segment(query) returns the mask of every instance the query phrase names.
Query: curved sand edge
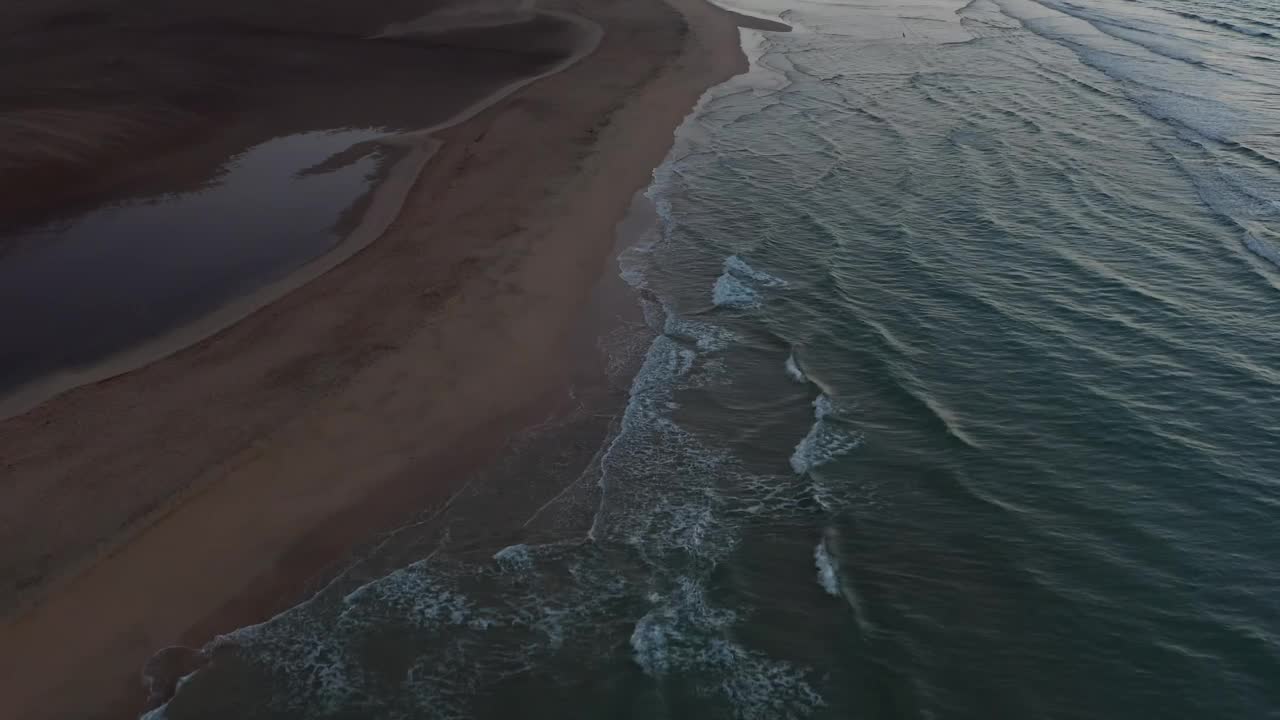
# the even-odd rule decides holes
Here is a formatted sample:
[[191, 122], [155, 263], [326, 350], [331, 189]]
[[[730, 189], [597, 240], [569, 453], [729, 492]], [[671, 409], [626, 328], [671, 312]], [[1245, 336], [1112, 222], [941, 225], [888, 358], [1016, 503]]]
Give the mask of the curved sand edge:
[[111, 355], [91, 366], [61, 371], [24, 385], [0, 400], [0, 421], [18, 416], [72, 389], [100, 382], [145, 367], [211, 337], [337, 267], [383, 236], [399, 215], [413, 186], [442, 143], [432, 135], [467, 121], [530, 84], [564, 71], [595, 51], [603, 36], [603, 29], [597, 22], [568, 12], [549, 10], [531, 10], [529, 14], [513, 14], [498, 20], [486, 19], [470, 24], [455, 23], [435, 30], [413, 22], [375, 37], [388, 37], [451, 31], [469, 28], [486, 28], [527, 22], [539, 16], [552, 17], [576, 26], [580, 35], [577, 48], [568, 56], [542, 73], [516, 80], [438, 124], [422, 129], [389, 135], [372, 142], [410, 148], [407, 154], [393, 164], [384, 180], [372, 191], [369, 206], [354, 229], [332, 250], [279, 279], [233, 299], [212, 312], [136, 346]]

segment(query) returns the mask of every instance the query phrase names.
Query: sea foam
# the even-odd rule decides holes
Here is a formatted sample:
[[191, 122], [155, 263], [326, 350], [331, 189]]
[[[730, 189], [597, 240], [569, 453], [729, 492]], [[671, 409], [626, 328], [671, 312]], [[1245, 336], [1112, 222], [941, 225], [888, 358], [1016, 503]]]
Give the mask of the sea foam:
[[787, 282], [766, 272], [755, 269], [739, 256], [731, 255], [724, 262], [724, 270], [738, 275], [766, 287], [787, 287]]
[[720, 307], [743, 308], [752, 308], [759, 304], [759, 293], [744, 281], [725, 271], [717, 279], [713, 287], [712, 300], [715, 305]]
[[861, 436], [838, 425], [833, 402], [825, 393], [818, 396], [813, 403], [815, 410], [815, 420], [808, 433], [797, 445], [790, 459], [791, 468], [798, 475], [802, 475], [858, 447], [861, 443]]
[[1280, 267], [1280, 250], [1274, 245], [1262, 239], [1259, 234], [1252, 231], [1244, 231], [1244, 242], [1246, 247], [1256, 255], [1266, 260], [1275, 266]]
[[814, 551], [815, 563], [817, 570], [818, 582], [829, 595], [840, 596], [840, 589], [835, 562], [828, 550], [825, 541], [818, 543]]
[[731, 628], [738, 618], [736, 613], [710, 604], [703, 584], [692, 577], [681, 577], [669, 593], [651, 596], [654, 607], [636, 623], [631, 637], [632, 657], [648, 676], [658, 678], [678, 673], [696, 684], [699, 695], [723, 697], [732, 706], [734, 716], [748, 720], [801, 717], [824, 704], [820, 695], [808, 684], [804, 672], [787, 662], [776, 660], [742, 646], [731, 638]]
[[784, 365], [785, 370], [789, 377], [799, 383], [804, 383], [809, 380], [799, 366], [793, 351], [787, 358]]
[[717, 307], [750, 308], [758, 306], [760, 302], [760, 288], [782, 288], [787, 286], [786, 281], [768, 273], [755, 269], [738, 255], [731, 255], [724, 261], [721, 275], [717, 278], [712, 291], [712, 300]]

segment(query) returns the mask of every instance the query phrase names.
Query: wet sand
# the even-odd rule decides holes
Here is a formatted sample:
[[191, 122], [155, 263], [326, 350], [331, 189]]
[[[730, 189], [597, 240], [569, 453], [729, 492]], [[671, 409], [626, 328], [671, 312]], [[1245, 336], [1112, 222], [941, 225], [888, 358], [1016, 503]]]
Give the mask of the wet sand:
[[[609, 254], [614, 226], [669, 146], [673, 129], [705, 88], [744, 68], [734, 17], [695, 0], [612, 2], [546, 4], [600, 23], [606, 33], [593, 55], [436, 135], [443, 145], [411, 184], [385, 232], [350, 257], [219, 333], [143, 368], [63, 394], [0, 424], [0, 542], [7, 616], [0, 631], [0, 694], [13, 717], [124, 717], [142, 707], [141, 668], [158, 649], [177, 644], [199, 647], [214, 634], [263, 619], [298, 600], [360, 544], [449, 497], [475, 471], [502, 453], [509, 437], [570, 404], [568, 382], [581, 361], [584, 312]], [[128, 166], [139, 187], [153, 181], [141, 161]]]

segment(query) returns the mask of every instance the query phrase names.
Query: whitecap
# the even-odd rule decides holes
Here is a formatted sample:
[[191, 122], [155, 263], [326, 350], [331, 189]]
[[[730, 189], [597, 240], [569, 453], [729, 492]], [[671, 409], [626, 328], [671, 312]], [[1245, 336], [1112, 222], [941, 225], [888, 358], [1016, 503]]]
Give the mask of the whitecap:
[[723, 697], [732, 706], [734, 717], [751, 720], [804, 716], [825, 703], [806, 681], [805, 672], [786, 662], [772, 659], [759, 652], [744, 647], [729, 638], [731, 627], [737, 619], [736, 612], [711, 605], [702, 584], [692, 578], [681, 577], [672, 591], [665, 596], [657, 593], [650, 598], [657, 604], [636, 623], [630, 641], [634, 660], [651, 678], [678, 673], [698, 684], [699, 695]]
[[797, 475], [802, 475], [858, 447], [861, 443], [861, 437], [856, 433], [844, 429], [834, 423], [834, 406], [829, 396], [821, 394], [814, 401], [815, 421], [807, 435], [801, 440], [794, 450], [790, 460], [791, 467]]
[[736, 614], [729, 610], [714, 607], [707, 601], [705, 588], [695, 579], [685, 576], [678, 579], [674, 588], [666, 596], [655, 592], [650, 598], [656, 605], [636, 622], [631, 638], [634, 660], [650, 676], [660, 676], [677, 667], [685, 667], [697, 661], [708, 633], [717, 634], [729, 628], [736, 619]]
[[1270, 243], [1265, 241], [1252, 231], [1244, 231], [1244, 242], [1247, 248], [1256, 255], [1266, 260], [1276, 266], [1280, 267], [1280, 250]]
[[667, 320], [668, 310], [657, 301], [641, 293], [639, 300], [646, 326], [655, 332], [661, 332]]
[[700, 321], [681, 318], [673, 312], [668, 311], [663, 329], [667, 335], [690, 338], [694, 341], [699, 351], [708, 352], [715, 352], [725, 350], [738, 338], [733, 332], [721, 326]]
[[809, 380], [799, 366], [793, 351], [787, 358], [784, 366], [788, 376], [797, 382], [801, 383], [805, 383]]
[[766, 272], [755, 269], [738, 255], [730, 255], [724, 262], [724, 270], [753, 281], [766, 287], [787, 287], [787, 282]]
[[748, 308], [757, 306], [760, 300], [758, 288], [782, 288], [787, 286], [787, 282], [769, 273], [755, 269], [738, 255], [732, 255], [725, 259], [722, 272], [715, 282], [712, 293], [714, 305], [723, 307]]
[[835, 561], [827, 549], [825, 541], [818, 543], [814, 551], [815, 563], [818, 573], [818, 582], [828, 594], [839, 597], [840, 590]]
[[703, 664], [720, 677], [714, 689], [724, 695], [732, 706], [735, 717], [741, 720], [769, 720], [802, 718], [811, 715], [817, 708], [827, 705], [822, 697], [807, 682], [804, 671], [784, 661], [774, 660], [726, 639], [717, 639], [708, 644], [701, 659]]
[[525, 571], [531, 569], [533, 561], [528, 544], [521, 543], [506, 547], [494, 554], [493, 558], [504, 571]]
[[713, 302], [717, 307], [750, 308], [757, 306], [759, 302], [759, 296], [756, 290], [726, 270], [717, 279], [713, 288], [712, 295]]
[[[451, 626], [465, 626], [474, 629], [485, 629], [493, 624], [455, 584], [452, 579], [437, 572], [424, 561], [419, 561], [363, 586], [344, 597], [343, 602], [347, 607], [342, 616], [357, 615], [372, 606], [393, 610], [399, 620], [416, 628], [435, 629]], [[527, 547], [524, 551], [524, 559], [528, 562]], [[512, 551], [517, 558], [521, 551]]]

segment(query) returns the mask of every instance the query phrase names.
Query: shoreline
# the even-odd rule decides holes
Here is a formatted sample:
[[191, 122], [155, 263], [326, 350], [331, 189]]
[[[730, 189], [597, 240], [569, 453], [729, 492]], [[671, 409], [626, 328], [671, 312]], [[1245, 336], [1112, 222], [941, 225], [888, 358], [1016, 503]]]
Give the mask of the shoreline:
[[[621, 254], [658, 226], [658, 215], [642, 189], [634, 194], [632, 203], [614, 228], [604, 273], [598, 278], [571, 342], [575, 345], [566, 394], [547, 398], [516, 423], [500, 456], [471, 466], [466, 484], [401, 526], [368, 541], [348, 554], [348, 560], [291, 603], [249, 625], [227, 631], [191, 632], [200, 642], [160, 649], [148, 662], [141, 675], [151, 694], [143, 720], [164, 720], [179, 687], [203, 670], [224, 648], [238, 644], [238, 638], [298, 610], [344, 583], [363, 586], [422, 557], [403, 555], [412, 548], [432, 547], [427, 557], [461, 546], [474, 553], [480, 547], [496, 549], [537, 537], [543, 542], [573, 541], [589, 531], [591, 505], [538, 526], [544, 512], [566, 493], [575, 490], [615, 433], [629, 397], [633, 379], [654, 336], [645, 321], [637, 290], [615, 271]], [[366, 511], [353, 506], [343, 513], [360, 517]], [[193, 708], [193, 701], [184, 697], [183, 709]]]
[[[115, 533], [125, 540], [96, 553], [63, 581], [44, 584], [35, 602], [0, 625], [0, 644], [10, 649], [2, 692], [28, 717], [120, 717], [138, 709], [128, 685], [155, 651], [176, 644], [192, 645], [291, 606], [358, 543], [405, 520], [405, 506], [420, 509], [449, 496], [464, 476], [504, 448], [505, 438], [565, 403], [567, 338], [613, 244], [605, 241], [672, 142], [674, 130], [706, 89], [745, 69], [736, 23], [753, 21], [696, 0], [672, 0], [689, 32], [670, 27], [675, 51], [658, 58], [633, 55], [646, 28], [627, 33], [626, 21], [658, 22], [666, 6], [610, 7], [619, 17], [598, 17], [606, 30], [600, 54], [513, 97], [479, 108], [443, 133], [434, 159], [416, 179], [404, 183], [403, 206], [388, 219], [384, 241], [372, 242], [219, 332], [143, 369], [68, 392], [0, 425], [0, 449], [11, 448], [35, 428], [74, 424], [90, 447], [63, 440], [83, 469], [108, 454], [99, 483], [128, 470], [162, 478], [167, 471], [191, 477], [166, 502]], [[448, 270], [424, 283], [395, 259], [405, 254], [443, 260]], [[433, 227], [489, 242], [477, 252], [467, 242], [422, 248]], [[504, 221], [489, 202], [503, 180], [522, 193]], [[565, 120], [545, 111], [582, 94], [592, 101]], [[68, 479], [65, 457], [22, 457]], [[413, 285], [428, 288], [405, 309], [384, 305]], [[184, 390], [151, 419], [146, 401], [179, 387]], [[349, 322], [363, 312], [393, 342], [378, 341], [374, 332]], [[122, 448], [112, 444], [132, 423], [149, 423]], [[202, 451], [162, 457], [168, 448], [194, 444]], [[274, 382], [270, 396], [254, 392], [253, 382]], [[531, 126], [548, 137], [536, 147], [527, 138]], [[354, 357], [337, 341], [354, 332]], [[93, 434], [105, 422], [118, 427], [104, 438]], [[208, 386], [191, 389], [192, 373], [199, 373]], [[619, 62], [635, 81], [619, 84]], [[400, 271], [408, 277], [368, 277]], [[521, 359], [503, 350], [522, 347]], [[546, 168], [546, 176], [519, 174]]]

